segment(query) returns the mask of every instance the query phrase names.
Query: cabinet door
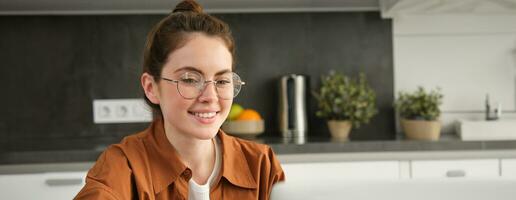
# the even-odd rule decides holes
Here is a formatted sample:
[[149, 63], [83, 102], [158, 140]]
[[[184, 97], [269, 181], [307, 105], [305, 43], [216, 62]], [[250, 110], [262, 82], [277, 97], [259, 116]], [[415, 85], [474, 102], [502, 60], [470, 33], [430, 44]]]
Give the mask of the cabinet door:
[[501, 176], [505, 178], [516, 178], [516, 159], [501, 159]]
[[317, 163], [295, 163], [281, 164], [288, 181], [298, 181], [345, 180], [358, 180], [399, 179], [400, 170], [398, 161], [368, 161], [364, 162], [339, 162]]
[[85, 178], [86, 172], [60, 172], [56, 173], [46, 173], [24, 174], [4, 175], [0, 175], [0, 188], [2, 188], [2, 192], [0, 195], [0, 199], [12, 199], [29, 200], [33, 199], [46, 200], [68, 200], [73, 198], [85, 184], [84, 180]]
[[480, 159], [476, 160], [417, 160], [411, 162], [411, 178], [458, 178], [460, 177], [465, 178], [492, 178], [499, 177], [499, 163], [498, 159]]

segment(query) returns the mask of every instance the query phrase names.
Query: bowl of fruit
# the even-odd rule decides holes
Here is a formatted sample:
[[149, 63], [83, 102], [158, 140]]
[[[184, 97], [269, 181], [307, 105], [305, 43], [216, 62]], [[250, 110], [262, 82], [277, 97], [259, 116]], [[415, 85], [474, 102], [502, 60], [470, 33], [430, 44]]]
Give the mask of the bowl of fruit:
[[240, 137], [248, 138], [252, 138], [257, 136], [264, 132], [264, 121], [256, 110], [243, 108], [240, 104], [233, 104], [227, 119], [222, 125], [221, 129], [227, 133], [233, 135]]

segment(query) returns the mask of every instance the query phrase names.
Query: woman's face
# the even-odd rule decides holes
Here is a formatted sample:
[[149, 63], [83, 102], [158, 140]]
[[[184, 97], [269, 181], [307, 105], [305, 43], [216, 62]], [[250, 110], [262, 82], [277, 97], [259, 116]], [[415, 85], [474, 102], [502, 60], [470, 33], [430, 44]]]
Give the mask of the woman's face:
[[[200, 93], [198, 97], [191, 99], [186, 99], [177, 91], [177, 84], [161, 80], [158, 85], [159, 102], [163, 115], [166, 128], [171, 131], [191, 137], [204, 140], [213, 138], [226, 118], [229, 112], [232, 103], [232, 99], [226, 100], [218, 98], [214, 83], [208, 83]], [[185, 73], [190, 74], [195, 71], [206, 79], [204, 80], [214, 80], [221, 79], [224, 72], [231, 72], [232, 68], [232, 56], [222, 39], [208, 36], [198, 33], [188, 35], [189, 39], [185, 45], [169, 54], [167, 61], [162, 72], [162, 77], [175, 80], [185, 79]]]

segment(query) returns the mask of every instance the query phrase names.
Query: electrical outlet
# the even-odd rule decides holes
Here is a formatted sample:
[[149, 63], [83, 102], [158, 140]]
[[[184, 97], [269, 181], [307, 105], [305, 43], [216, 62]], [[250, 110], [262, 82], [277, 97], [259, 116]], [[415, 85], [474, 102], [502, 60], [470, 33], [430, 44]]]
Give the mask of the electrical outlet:
[[150, 108], [148, 107], [143, 99], [94, 99], [93, 102], [93, 113], [94, 123], [98, 124], [115, 123], [129, 123], [148, 122], [152, 121], [152, 113]]

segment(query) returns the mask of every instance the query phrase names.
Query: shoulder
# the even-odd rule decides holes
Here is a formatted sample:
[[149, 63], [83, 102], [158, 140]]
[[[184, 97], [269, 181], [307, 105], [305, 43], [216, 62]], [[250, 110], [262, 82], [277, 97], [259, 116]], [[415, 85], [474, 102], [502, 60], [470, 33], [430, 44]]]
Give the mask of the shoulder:
[[262, 152], [262, 151], [266, 151], [271, 148], [270, 147], [269, 145], [259, 143], [252, 141], [239, 138], [238, 137], [228, 136], [229, 137], [230, 137], [243, 148], [252, 150]]
[[97, 179], [116, 180], [120, 179], [124, 176], [130, 176], [131, 172], [131, 167], [129, 161], [133, 159], [135, 152], [139, 152], [143, 146], [140, 137], [140, 133], [124, 137], [121, 142], [117, 144], [113, 144], [109, 146], [101, 153], [93, 167], [89, 170], [88, 176]]
[[141, 132], [130, 135], [123, 138], [119, 144], [115, 144], [112, 146], [115, 146], [125, 151], [126, 150], [135, 149], [139, 149], [144, 147], [143, 143], [143, 139], [150, 133], [143, 131], [145, 132]]
[[113, 144], [108, 147], [99, 157], [94, 167], [97, 166], [104, 166], [108, 169], [111, 169], [107, 166], [111, 166], [113, 165], [118, 167], [125, 166], [129, 167], [129, 162], [145, 155], [140, 155], [145, 152], [144, 148], [143, 139], [147, 133], [145, 132], [140, 132], [135, 134], [124, 137], [118, 144]]
[[227, 163], [235, 164], [248, 167], [240, 168], [232, 167], [234, 173], [241, 173], [239, 177], [242, 177], [246, 174], [250, 174], [249, 175], [259, 189], [260, 196], [268, 196], [271, 190], [273, 184], [285, 180], [285, 175], [280, 163], [271, 147], [265, 144], [261, 144], [251, 141], [229, 136], [227, 139], [232, 141], [231, 144], [235, 145], [234, 152], [234, 159], [239, 159], [236, 161]]
[[136, 134], [125, 137], [120, 143], [111, 145], [102, 152], [93, 166], [88, 172], [86, 179], [86, 184], [76, 198], [77, 199], [89, 199], [89, 197], [97, 197], [103, 199], [126, 199], [130, 197], [132, 188], [132, 180], [134, 173], [134, 167], [131, 160], [134, 162], [135, 158], [139, 157], [136, 152], [140, 152], [143, 147], [141, 140], [141, 133]]
[[119, 146], [115, 145], [111, 145], [100, 155], [96, 162], [87, 174], [87, 178], [92, 179], [99, 181], [105, 185], [110, 185], [116, 182], [120, 181], [126, 177], [130, 176], [131, 170], [128, 164], [127, 158], [122, 150]]
[[247, 140], [231, 136], [229, 136], [240, 148], [246, 157], [256, 157], [254, 158], [261, 157], [265, 157], [271, 154], [274, 154], [272, 149], [269, 145], [257, 143], [257, 142]]
[[132, 173], [127, 161], [127, 159], [121, 148], [116, 145], [111, 145], [101, 154], [94, 165], [88, 172], [86, 178], [86, 184], [77, 195], [74, 199], [124, 199], [129, 196], [121, 191], [127, 191], [130, 186], [130, 178]]
[[245, 158], [249, 166], [252, 171], [267, 171], [271, 173], [278, 173], [282, 172], [282, 167], [281, 169], [280, 163], [275, 154], [273, 150], [270, 146], [265, 144], [261, 144], [256, 142], [230, 136], [229, 136], [236, 146], [235, 150], [240, 151]]
[[101, 168], [110, 169], [109, 165], [110, 166], [118, 166], [116, 167], [127, 166], [128, 168], [128, 161], [133, 159], [139, 152], [143, 152], [144, 146], [142, 140], [142, 133], [138, 133], [136, 134], [130, 135], [123, 138], [119, 143], [108, 146], [100, 155], [91, 171], [96, 171], [96, 168]]

